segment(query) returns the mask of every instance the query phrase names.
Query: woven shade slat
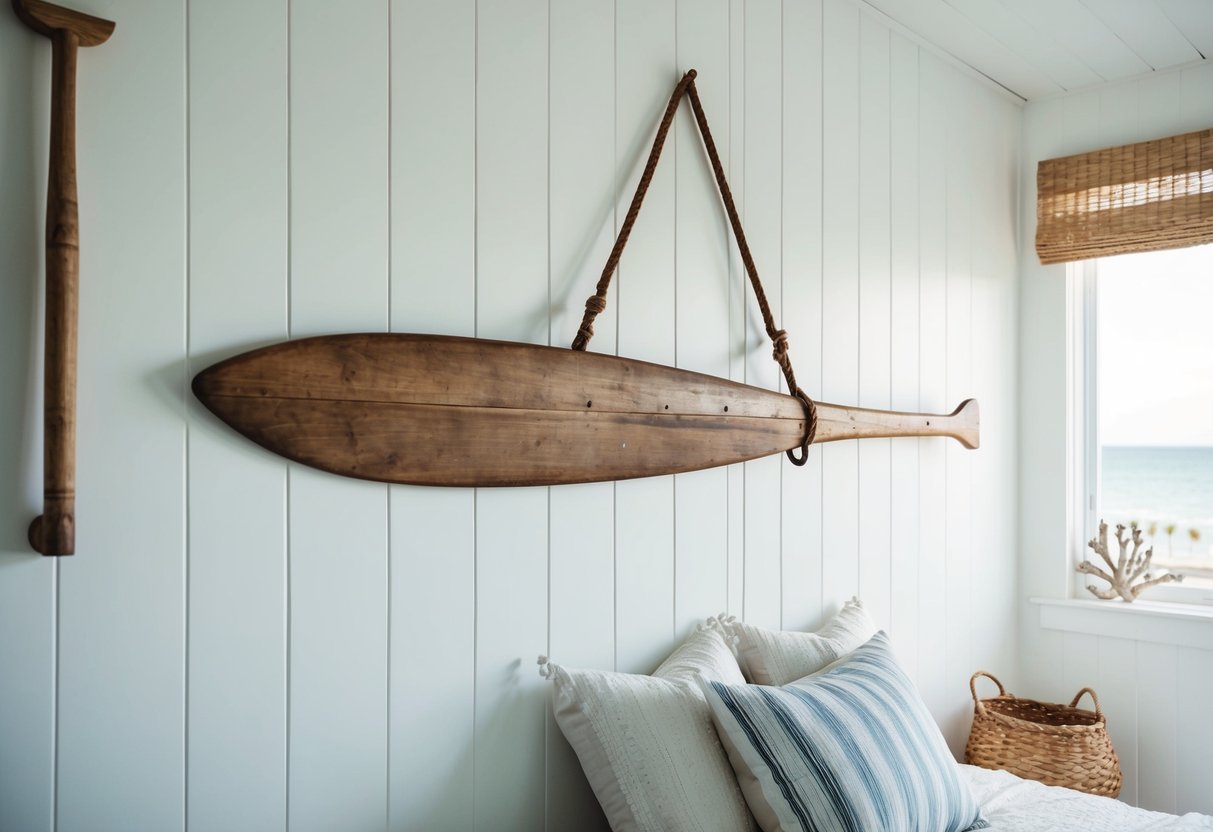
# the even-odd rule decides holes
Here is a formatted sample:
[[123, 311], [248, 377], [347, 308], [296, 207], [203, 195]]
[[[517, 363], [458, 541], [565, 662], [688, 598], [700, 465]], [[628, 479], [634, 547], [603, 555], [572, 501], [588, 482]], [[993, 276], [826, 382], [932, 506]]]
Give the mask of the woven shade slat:
[[1048, 264], [1128, 253], [1174, 248], [1213, 242], [1213, 128], [1176, 136], [1042, 161], [1038, 164], [1037, 181], [1038, 193], [1036, 247], [1042, 263]]

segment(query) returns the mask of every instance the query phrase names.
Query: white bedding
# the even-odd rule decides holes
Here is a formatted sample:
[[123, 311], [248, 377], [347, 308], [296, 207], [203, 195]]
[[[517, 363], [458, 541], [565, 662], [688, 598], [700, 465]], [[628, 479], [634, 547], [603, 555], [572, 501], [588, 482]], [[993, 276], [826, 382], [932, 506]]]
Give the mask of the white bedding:
[[961, 764], [962, 775], [970, 785], [992, 832], [1183, 832], [1189, 830], [1213, 830], [1213, 816], [1190, 813], [1181, 817], [1132, 807], [1120, 801], [1085, 794], [1068, 789], [1053, 787], [1022, 779], [1004, 771], [993, 771]]

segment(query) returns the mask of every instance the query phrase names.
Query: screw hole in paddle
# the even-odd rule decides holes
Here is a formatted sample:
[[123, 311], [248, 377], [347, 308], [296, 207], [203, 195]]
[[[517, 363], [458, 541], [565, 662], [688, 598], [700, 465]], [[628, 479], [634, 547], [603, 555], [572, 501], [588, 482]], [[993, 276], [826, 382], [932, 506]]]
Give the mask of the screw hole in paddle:
[[729, 409], [728, 406], [724, 406], [724, 412], [728, 412]]
[[592, 405], [592, 401], [587, 401], [586, 406], [588, 408], [590, 408]]

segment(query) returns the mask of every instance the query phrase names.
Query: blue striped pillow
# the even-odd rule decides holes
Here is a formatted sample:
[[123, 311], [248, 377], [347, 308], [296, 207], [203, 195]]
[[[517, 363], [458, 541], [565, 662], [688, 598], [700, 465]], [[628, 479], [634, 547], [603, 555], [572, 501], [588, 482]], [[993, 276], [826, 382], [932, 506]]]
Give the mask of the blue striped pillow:
[[957, 765], [914, 685], [895, 662], [886, 635], [881, 631], [859, 648], [823, 670], [781, 688], [756, 685], [730, 685], [711, 680], [702, 682], [715, 722], [752, 812], [766, 832], [799, 830], [814, 832], [956, 832], [989, 827], [968, 787], [960, 780]]

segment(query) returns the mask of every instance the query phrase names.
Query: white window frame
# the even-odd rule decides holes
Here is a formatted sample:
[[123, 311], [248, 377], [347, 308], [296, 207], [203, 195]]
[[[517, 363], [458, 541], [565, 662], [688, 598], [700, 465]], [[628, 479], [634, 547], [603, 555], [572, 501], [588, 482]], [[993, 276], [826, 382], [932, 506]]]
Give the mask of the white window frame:
[[[1069, 534], [1071, 568], [1091, 554], [1086, 544], [1098, 531], [1099, 446], [1098, 403], [1098, 375], [1097, 260], [1067, 263], [1067, 283], [1069, 315], [1068, 364], [1069, 409], [1070, 416], [1067, 469], [1070, 488]], [[1171, 583], [1151, 588], [1140, 598], [1144, 601], [1213, 606], [1213, 588]], [[1070, 593], [1071, 598], [1090, 600], [1094, 598], [1085, 588], [1088, 582], [1103, 584], [1070, 569]]]

